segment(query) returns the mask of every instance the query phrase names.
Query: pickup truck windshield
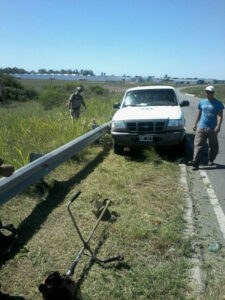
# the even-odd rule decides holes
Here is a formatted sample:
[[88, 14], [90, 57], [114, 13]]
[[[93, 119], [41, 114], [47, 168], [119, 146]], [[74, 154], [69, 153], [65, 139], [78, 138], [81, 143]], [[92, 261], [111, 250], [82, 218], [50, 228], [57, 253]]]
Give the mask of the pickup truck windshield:
[[147, 89], [145, 90], [135, 90], [127, 92], [122, 107], [131, 106], [173, 106], [178, 105], [175, 93], [172, 89]]

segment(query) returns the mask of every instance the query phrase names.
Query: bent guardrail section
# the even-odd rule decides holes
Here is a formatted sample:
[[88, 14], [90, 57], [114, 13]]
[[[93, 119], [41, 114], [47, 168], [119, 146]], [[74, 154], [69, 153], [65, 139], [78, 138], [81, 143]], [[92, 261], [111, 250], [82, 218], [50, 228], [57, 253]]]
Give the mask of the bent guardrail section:
[[97, 140], [107, 132], [111, 122], [108, 122], [87, 133], [64, 145], [49, 153], [42, 157], [15, 171], [13, 175], [8, 178], [4, 178], [0, 179], [0, 205], [1, 205], [9, 200], [39, 179], [43, 177], [48, 174], [48, 173], [83, 149]]

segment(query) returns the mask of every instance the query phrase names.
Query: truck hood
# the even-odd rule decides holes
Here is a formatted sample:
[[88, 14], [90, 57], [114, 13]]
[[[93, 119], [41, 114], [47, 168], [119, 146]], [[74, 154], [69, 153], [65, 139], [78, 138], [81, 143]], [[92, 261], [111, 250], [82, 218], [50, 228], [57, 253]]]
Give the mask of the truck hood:
[[148, 120], [155, 119], [179, 119], [183, 118], [183, 114], [181, 109], [180, 106], [146, 106], [142, 107], [127, 107], [119, 109], [114, 115], [112, 120], [143, 120], [150, 119]]

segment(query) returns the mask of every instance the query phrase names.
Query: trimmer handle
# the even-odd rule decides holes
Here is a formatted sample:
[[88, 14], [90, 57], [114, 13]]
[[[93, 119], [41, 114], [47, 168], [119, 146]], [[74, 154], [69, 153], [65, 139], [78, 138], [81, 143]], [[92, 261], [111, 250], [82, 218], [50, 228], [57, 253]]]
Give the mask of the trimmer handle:
[[115, 255], [111, 258], [105, 260], [104, 263], [106, 263], [114, 261], [123, 261], [124, 260], [124, 256], [119, 254], [118, 254], [116, 255]]
[[74, 201], [81, 193], [81, 191], [79, 191], [71, 198], [70, 203], [74, 202]]
[[66, 275], [68, 276], [72, 276], [74, 273], [74, 271], [78, 263], [78, 260], [75, 260], [72, 264], [69, 270], [68, 270]]

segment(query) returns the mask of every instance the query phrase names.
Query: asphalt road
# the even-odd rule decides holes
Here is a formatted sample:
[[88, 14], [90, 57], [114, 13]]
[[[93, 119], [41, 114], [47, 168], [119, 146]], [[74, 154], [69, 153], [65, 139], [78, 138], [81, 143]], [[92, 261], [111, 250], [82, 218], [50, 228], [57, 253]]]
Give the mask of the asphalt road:
[[[203, 239], [209, 242], [215, 240], [219, 240], [225, 247], [225, 214], [224, 216], [225, 208], [225, 122], [222, 122], [221, 130], [218, 136], [220, 148], [219, 153], [215, 161], [215, 166], [211, 167], [207, 166], [207, 148], [205, 149], [199, 171], [192, 171], [192, 167], [189, 167], [189, 183], [191, 187], [194, 201], [196, 218], [198, 225], [199, 232]], [[192, 129], [197, 113], [197, 107], [200, 99], [192, 95], [180, 93], [181, 88], [178, 89], [181, 100], [187, 100], [191, 103], [189, 107], [184, 107], [183, 109], [186, 121], [186, 130], [190, 148], [193, 148], [194, 133]], [[190, 160], [192, 157], [192, 153], [190, 153]]]
[[[220, 148], [219, 153], [215, 161], [216, 165], [215, 167], [202, 166], [201, 169], [204, 169], [206, 171], [217, 197], [219, 201], [225, 212], [225, 119], [221, 126], [221, 130], [218, 136], [219, 142], [219, 146]], [[194, 135], [192, 128], [196, 118], [197, 112], [197, 108], [198, 104], [201, 99], [191, 96], [187, 94], [180, 94], [181, 99], [185, 100], [189, 100], [191, 106], [182, 108], [185, 114], [186, 124], [186, 129], [189, 136]]]
[[[220, 148], [219, 153], [215, 161], [215, 166], [211, 167], [207, 166], [207, 147], [205, 150], [203, 156], [203, 162], [200, 166], [200, 171], [193, 171], [192, 168], [187, 166], [187, 179], [189, 187], [189, 191], [193, 204], [195, 230], [195, 234], [192, 241], [195, 250], [198, 249], [196, 253], [201, 253], [202, 267], [201, 265], [203, 282], [202, 282], [207, 294], [207, 290], [214, 286], [215, 281], [222, 282], [224, 278], [225, 237], [225, 119], [221, 126], [221, 130], [218, 136]], [[187, 100], [191, 103], [189, 107], [184, 107], [183, 109], [186, 121], [186, 128], [188, 143], [189, 147], [187, 153], [193, 151], [193, 145], [194, 133], [192, 129], [197, 113], [197, 107], [200, 99], [191, 95], [180, 93], [181, 88], [177, 88], [181, 100]], [[211, 251], [212, 247], [215, 243], [220, 245], [219, 250]], [[189, 153], [189, 158], [192, 159], [192, 153]]]

